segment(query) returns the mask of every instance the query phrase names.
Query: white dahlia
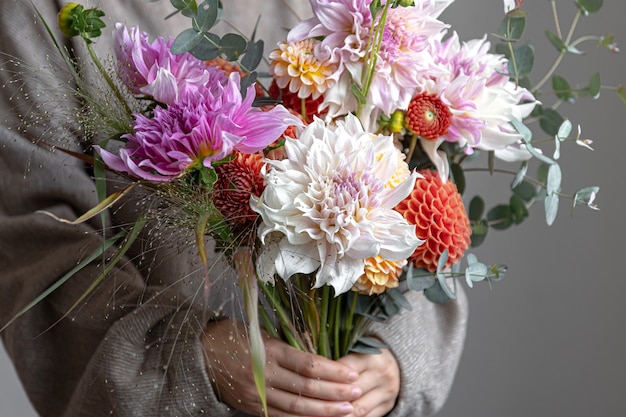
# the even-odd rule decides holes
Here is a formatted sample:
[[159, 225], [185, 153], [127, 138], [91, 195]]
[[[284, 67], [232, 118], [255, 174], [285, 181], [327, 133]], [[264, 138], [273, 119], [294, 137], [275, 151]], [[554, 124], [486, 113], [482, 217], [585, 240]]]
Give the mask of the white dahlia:
[[416, 237], [414, 225], [410, 224], [393, 208], [411, 192], [418, 174], [414, 173], [394, 188], [384, 188], [399, 170], [398, 164], [407, 164], [399, 158], [391, 137], [366, 133], [356, 117], [351, 115], [331, 127], [318, 118], [304, 130], [298, 139], [287, 139], [285, 146], [287, 159], [268, 161], [268, 168], [264, 172], [266, 187], [260, 198], [251, 197], [252, 208], [259, 213], [263, 221], [259, 229], [259, 236], [265, 248], [258, 258], [257, 270], [264, 281], [272, 283], [275, 274], [286, 280], [295, 274], [310, 274], [316, 271], [314, 287], [333, 285], [336, 295], [349, 290], [363, 273], [366, 259], [379, 256], [391, 261], [405, 261], [422, 242]]

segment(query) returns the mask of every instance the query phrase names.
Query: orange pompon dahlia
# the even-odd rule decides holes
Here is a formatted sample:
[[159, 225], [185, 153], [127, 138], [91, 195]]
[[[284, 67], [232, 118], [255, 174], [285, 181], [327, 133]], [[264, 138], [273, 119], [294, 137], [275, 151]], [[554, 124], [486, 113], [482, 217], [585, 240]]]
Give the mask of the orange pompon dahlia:
[[364, 273], [354, 284], [352, 290], [361, 294], [370, 295], [383, 293], [389, 289], [398, 287], [399, 283], [399, 276], [401, 275], [403, 267], [407, 264], [407, 261], [398, 261], [400, 262], [386, 260], [379, 256], [365, 259], [365, 264]]
[[442, 102], [440, 98], [433, 94], [422, 93], [415, 96], [409, 104], [405, 117], [405, 127], [411, 132], [427, 140], [435, 140], [441, 136], [446, 135], [451, 122], [451, 113], [448, 107]]
[[235, 159], [225, 164], [215, 167], [218, 179], [214, 187], [214, 194], [213, 201], [216, 207], [236, 233], [254, 222], [259, 215], [250, 208], [250, 195], [260, 196], [264, 189], [264, 181], [260, 173], [261, 169], [264, 165], [263, 156], [259, 154], [245, 154], [237, 152]]
[[417, 179], [412, 193], [395, 208], [405, 217], [409, 223], [416, 225], [416, 234], [419, 239], [425, 240], [424, 244], [418, 247], [408, 260], [416, 267], [425, 269], [431, 272], [436, 272], [440, 255], [448, 249], [448, 261], [445, 266], [446, 268], [460, 260], [469, 245], [471, 232], [470, 223], [461, 196], [458, 192], [456, 187], [451, 181], [443, 182], [438, 173], [430, 170], [419, 171], [425, 178]]

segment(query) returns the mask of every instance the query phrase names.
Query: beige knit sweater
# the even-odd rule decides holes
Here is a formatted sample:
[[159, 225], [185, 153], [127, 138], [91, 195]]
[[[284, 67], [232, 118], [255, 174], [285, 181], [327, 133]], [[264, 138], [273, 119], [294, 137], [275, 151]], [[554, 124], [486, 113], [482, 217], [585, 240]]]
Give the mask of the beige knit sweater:
[[[203, 297], [195, 296], [200, 273], [192, 246], [190, 237], [149, 227], [130, 253], [68, 317], [63, 317], [102, 271], [98, 258], [2, 332], [2, 339], [34, 407], [43, 416], [55, 417], [104, 416], [238, 416], [215, 397], [206, 369], [198, 336], [210, 316], [238, 311], [237, 298], [230, 271], [220, 266], [212, 269], [213, 290], [206, 306]], [[3, 0], [0, 5], [0, 64], [0, 160], [0, 326], [6, 322], [101, 245], [103, 230], [98, 218], [78, 226], [66, 225], [38, 212], [43, 209], [66, 219], [75, 218], [97, 204], [95, 187], [88, 168], [74, 158], [36, 146], [33, 141], [42, 140], [79, 150], [81, 132], [75, 124], [76, 104], [68, 93], [66, 74], [60, 69], [54, 78], [46, 75], [63, 66], [29, 1]], [[432, 414], [442, 405], [450, 388], [462, 349], [466, 325], [467, 307], [463, 294], [458, 302], [438, 306], [425, 300], [420, 293], [407, 294], [414, 308], [372, 331], [389, 345], [400, 363], [402, 380], [400, 396], [391, 416], [417, 417]], [[283, 0], [268, 1], [228, 0], [226, 19], [250, 31], [260, 10], [262, 14], [260, 38], [271, 39], [266, 49], [285, 34], [282, 28], [294, 24], [293, 11], [307, 13], [306, 1]], [[141, 0], [107, 0], [102, 2], [111, 22], [96, 46], [104, 55], [110, 46], [109, 33], [115, 21], [123, 21], [157, 35], [177, 34], [186, 20], [162, 20], [172, 9], [167, 0], [151, 4]], [[113, 234], [115, 226], [132, 221], [138, 203], [150, 203], [136, 196], [109, 213], [110, 224], [104, 233]], [[60, 0], [33, 0], [39, 10], [54, 27]], [[30, 65], [13, 66], [12, 57], [17, 57]], [[77, 47], [77, 58], [83, 59], [84, 51]]]

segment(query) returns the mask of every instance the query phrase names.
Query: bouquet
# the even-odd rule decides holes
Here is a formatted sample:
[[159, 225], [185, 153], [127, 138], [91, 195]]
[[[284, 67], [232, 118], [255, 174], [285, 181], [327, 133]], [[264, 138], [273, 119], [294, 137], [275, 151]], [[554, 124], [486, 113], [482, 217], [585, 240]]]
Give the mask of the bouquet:
[[[595, 73], [585, 87], [576, 89], [554, 72], [564, 54], [577, 53], [580, 41], [572, 38], [575, 22], [565, 37], [547, 32], [559, 55], [552, 69], [538, 84], [531, 83], [532, 47], [519, 44], [527, 20], [520, 1], [504, 1], [504, 18], [495, 38], [499, 43], [494, 54], [487, 38], [464, 41], [439, 17], [453, 0], [390, 1], [372, 0], [311, 0], [312, 17], [297, 24], [267, 55], [269, 73], [256, 72], [264, 57], [262, 41], [231, 33], [220, 37], [211, 31], [222, 11], [218, 0], [170, 1], [176, 10], [191, 19], [192, 26], [174, 39], [151, 38], [139, 28], [117, 24], [113, 30], [115, 63], [112, 69], [102, 64], [91, 45], [102, 33], [104, 11], [70, 3], [59, 13], [59, 24], [65, 35], [82, 37], [105, 84], [107, 101], [74, 71], [78, 95], [92, 107], [86, 118], [102, 118], [104, 141], [95, 145], [93, 158], [64, 151], [93, 163], [97, 183], [106, 181], [105, 170], [127, 179], [127, 187], [102, 197], [101, 203], [76, 220], [58, 219], [76, 224], [106, 212], [135, 187], [143, 187], [165, 203], [145, 210], [135, 224], [116, 238], [125, 242], [109, 263], [117, 263], [149, 219], [160, 218], [194, 230], [198, 255], [205, 267], [205, 294], [210, 290], [206, 241], [210, 240], [237, 273], [245, 302], [257, 385], [263, 394], [263, 330], [299, 348], [337, 359], [352, 351], [374, 353], [385, 345], [367, 337], [368, 327], [412, 307], [402, 293], [421, 290], [432, 302], [443, 303], [455, 299], [456, 277], [468, 284], [501, 279], [507, 267], [481, 263], [468, 249], [482, 244], [490, 229], [502, 230], [525, 220], [533, 203], [544, 202], [547, 224], [553, 223], [562, 197], [561, 146], [570, 142], [589, 148], [591, 143], [558, 111], [558, 102], [599, 95], [600, 75]], [[465, 174], [471, 171], [511, 174], [510, 203], [487, 209], [480, 195], [464, 204]], [[573, 204], [593, 207], [598, 187], [584, 187], [571, 196]], [[531, 125], [537, 122], [554, 146], [551, 156], [532, 139]], [[597, 12], [603, 2], [596, 0], [577, 0], [578, 17]], [[540, 91], [551, 80], [557, 104], [549, 106]], [[613, 51], [618, 50], [611, 37], [598, 37], [596, 43]], [[536, 178], [528, 174], [532, 161], [539, 164]], [[65, 49], [58, 50], [70, 67], [74, 64]], [[616, 91], [626, 102], [626, 92], [619, 86]]]

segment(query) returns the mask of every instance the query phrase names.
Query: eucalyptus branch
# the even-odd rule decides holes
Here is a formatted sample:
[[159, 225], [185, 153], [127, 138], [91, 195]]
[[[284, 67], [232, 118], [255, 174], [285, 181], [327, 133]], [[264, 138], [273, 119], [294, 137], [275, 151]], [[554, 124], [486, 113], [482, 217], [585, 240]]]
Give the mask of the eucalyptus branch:
[[[559, 53], [559, 54], [550, 68], [544, 76], [533, 88], [531, 92], [534, 94], [547, 82], [550, 80], [554, 73], [561, 63], [568, 51], [568, 45], [570, 45], [571, 39], [579, 20], [582, 15], [581, 11], [578, 9], [574, 17], [568, 33], [566, 38], [564, 41], [561, 36], [559, 39], [563, 40], [565, 47]], [[556, 8], [555, 11], [556, 14]]]

